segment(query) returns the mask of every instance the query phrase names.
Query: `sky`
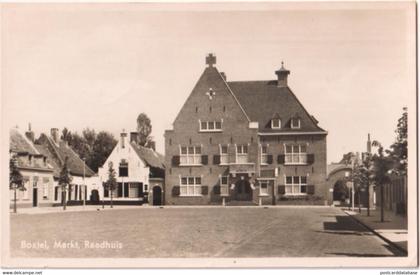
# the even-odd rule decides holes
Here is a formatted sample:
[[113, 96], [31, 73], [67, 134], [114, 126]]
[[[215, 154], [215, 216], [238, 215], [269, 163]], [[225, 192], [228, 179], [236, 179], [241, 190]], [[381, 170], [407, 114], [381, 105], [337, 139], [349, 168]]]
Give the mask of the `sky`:
[[274, 71], [280, 67], [282, 60], [289, 71], [289, 86], [308, 111], [318, 119], [319, 126], [327, 130], [327, 162], [339, 161], [345, 152], [365, 150], [368, 133], [387, 147], [394, 141], [397, 121], [401, 115], [403, 106], [412, 106], [415, 94], [414, 2], [395, 3], [253, 3], [207, 4], [190, 3], [178, 4], [10, 4], [2, 6], [2, 95], [2, 122], [5, 127], [17, 126], [25, 131], [29, 122], [37, 135], [54, 127], [80, 132], [86, 127], [108, 131], [118, 137], [121, 130], [135, 131], [137, 115], [144, 111], [151, 119], [158, 152], [164, 152], [164, 130], [169, 128], [205, 67], [205, 56], [211, 52], [217, 56], [217, 69], [226, 73], [228, 81], [241, 80], [267, 80], [276, 78]]

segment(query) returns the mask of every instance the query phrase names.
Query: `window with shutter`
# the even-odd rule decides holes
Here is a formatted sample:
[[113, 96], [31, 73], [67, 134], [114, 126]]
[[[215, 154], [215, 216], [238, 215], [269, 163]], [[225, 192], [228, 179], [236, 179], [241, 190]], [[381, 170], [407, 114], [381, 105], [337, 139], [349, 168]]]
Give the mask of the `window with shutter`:
[[180, 162], [180, 156], [173, 156], [172, 159], [172, 165], [175, 166], [179, 166]]
[[278, 159], [277, 160], [278, 164], [284, 164], [285, 162], [285, 155], [281, 154], [282, 155], [278, 155]]
[[214, 165], [218, 165], [222, 162], [221, 161], [220, 155], [214, 155], [213, 158], [213, 163]]

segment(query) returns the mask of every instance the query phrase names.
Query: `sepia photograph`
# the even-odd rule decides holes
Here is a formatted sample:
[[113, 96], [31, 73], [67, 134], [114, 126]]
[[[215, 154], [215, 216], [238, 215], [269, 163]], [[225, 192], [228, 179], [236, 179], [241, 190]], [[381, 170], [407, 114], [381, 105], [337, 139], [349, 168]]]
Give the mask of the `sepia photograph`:
[[1, 3], [1, 134], [2, 181], [10, 183], [2, 185], [2, 268], [218, 268], [353, 267], [418, 268], [418, 205], [416, 25], [416, 1], [364, 2], [275, 2], [217, 2], [49, 3]]

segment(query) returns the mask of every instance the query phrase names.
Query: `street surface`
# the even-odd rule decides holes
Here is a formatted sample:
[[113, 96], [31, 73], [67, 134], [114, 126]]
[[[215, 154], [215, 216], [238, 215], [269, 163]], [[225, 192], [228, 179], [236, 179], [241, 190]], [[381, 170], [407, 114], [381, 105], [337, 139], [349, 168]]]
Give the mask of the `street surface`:
[[132, 209], [117, 209], [110, 211], [95, 211], [37, 214], [23, 214], [11, 215], [11, 257], [167, 257], [375, 257], [398, 256], [398, 252], [389, 247], [386, 243], [357, 223], [338, 208], [327, 207], [323, 208], [303, 207], [263, 208], [259, 207], [169, 208], [136, 207]]

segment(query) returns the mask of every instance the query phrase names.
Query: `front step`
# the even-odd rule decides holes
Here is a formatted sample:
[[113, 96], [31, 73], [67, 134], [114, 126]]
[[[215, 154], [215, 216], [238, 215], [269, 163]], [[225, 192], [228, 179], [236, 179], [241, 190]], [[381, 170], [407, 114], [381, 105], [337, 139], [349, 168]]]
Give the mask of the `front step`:
[[252, 202], [254, 201], [237, 201], [233, 200], [226, 203], [227, 206], [256, 206], [259, 204]]

